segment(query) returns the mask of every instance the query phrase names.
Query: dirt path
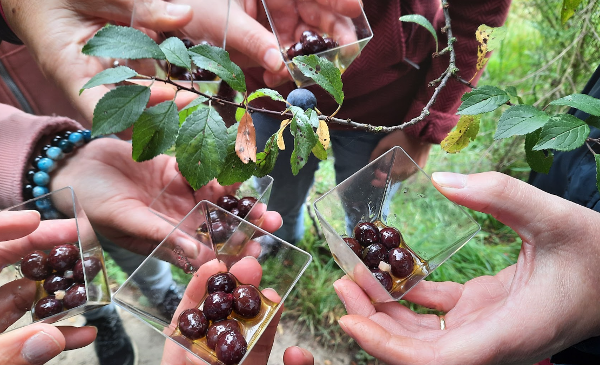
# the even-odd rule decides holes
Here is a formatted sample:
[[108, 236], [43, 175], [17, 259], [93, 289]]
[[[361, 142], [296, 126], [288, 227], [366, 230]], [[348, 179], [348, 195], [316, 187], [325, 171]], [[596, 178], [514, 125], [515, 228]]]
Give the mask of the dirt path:
[[[268, 365], [282, 365], [282, 359], [283, 353], [287, 347], [297, 345], [311, 350], [315, 356], [315, 365], [347, 365], [351, 363], [350, 357], [343, 353], [336, 353], [315, 345], [309, 336], [304, 336], [297, 334], [292, 323], [285, 323], [281, 322], [278, 331]], [[138, 351], [139, 359], [138, 365], [158, 365], [162, 356], [162, 350], [166, 338], [145, 323], [126, 311], [119, 310], [126, 330], [132, 339]], [[52, 365], [98, 365], [93, 344], [81, 349], [65, 352], [48, 363]], [[79, 316], [64, 321], [69, 325], [82, 325], [86, 320]]]

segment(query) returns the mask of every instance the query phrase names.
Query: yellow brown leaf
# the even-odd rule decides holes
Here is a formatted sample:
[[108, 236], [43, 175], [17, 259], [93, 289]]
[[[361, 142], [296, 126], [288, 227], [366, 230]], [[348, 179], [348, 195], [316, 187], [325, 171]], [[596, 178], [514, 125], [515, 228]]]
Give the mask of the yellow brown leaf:
[[330, 136], [328, 127], [327, 123], [323, 120], [319, 120], [319, 125], [318, 125], [316, 133], [319, 139], [319, 141], [323, 146], [323, 147], [326, 151], [329, 147], [330, 140]]
[[448, 135], [445, 139], [441, 141], [440, 145], [442, 149], [449, 153], [456, 153], [467, 147], [471, 140], [475, 140], [478, 133], [480, 125], [480, 115], [462, 115], [455, 129], [451, 132]]
[[251, 161], [256, 162], [256, 134], [251, 115], [246, 110], [239, 123], [235, 146], [236, 153], [237, 155], [243, 163], [248, 163]]
[[283, 132], [288, 125], [290, 124], [290, 120], [286, 119], [281, 122], [280, 127], [280, 128], [277, 133], [277, 143], [279, 150], [285, 150], [285, 144], [283, 136]]

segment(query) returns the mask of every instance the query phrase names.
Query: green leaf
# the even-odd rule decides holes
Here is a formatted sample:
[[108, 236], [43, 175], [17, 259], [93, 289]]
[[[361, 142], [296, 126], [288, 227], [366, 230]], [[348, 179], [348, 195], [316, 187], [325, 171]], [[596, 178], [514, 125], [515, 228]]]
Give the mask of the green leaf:
[[552, 101], [549, 105], [560, 105], [569, 106], [573, 108], [577, 109], [585, 113], [596, 116], [600, 116], [600, 100], [588, 95], [582, 94], [572, 94], [556, 100]]
[[334, 64], [325, 58], [314, 55], [310, 55], [308, 56], [298, 56], [293, 59], [293, 62], [304, 75], [312, 79], [325, 90], [332, 95], [336, 102], [341, 105], [344, 99], [343, 86], [341, 79], [341, 72]]
[[486, 85], [486, 86], [479, 87], [470, 92], [464, 94], [461, 99], [464, 102], [459, 106], [457, 114], [462, 115], [475, 115], [490, 112], [494, 110], [509, 101], [509, 96], [505, 91], [493, 86]]
[[600, 129], [600, 117], [594, 116], [589, 116], [585, 121], [589, 126], [594, 127], [598, 129]]
[[180, 39], [176, 37], [170, 37], [164, 41], [160, 44], [160, 48], [166, 57], [167, 61], [172, 64], [191, 70], [191, 59], [189, 55], [186, 47]]
[[506, 88], [506, 90], [507, 94], [513, 97], [518, 97], [518, 93], [516, 87], [514, 86], [510, 86]]
[[172, 101], [166, 101], [150, 108], [146, 109], [135, 123], [133, 128], [132, 143], [133, 150], [131, 155], [136, 162], [149, 160], [164, 152], [174, 144], [176, 139], [179, 126], [177, 108], [176, 104]]
[[227, 129], [223, 120], [219, 114], [212, 108], [200, 108], [191, 114], [185, 121], [181, 127], [176, 140], [176, 159], [178, 163], [179, 170], [190, 184], [193, 189], [198, 189], [217, 176], [221, 171], [223, 162], [227, 154]]
[[312, 150], [312, 153], [320, 160], [325, 160], [329, 157], [328, 156], [327, 152], [321, 143], [316, 143]]
[[600, 155], [598, 154], [594, 154], [595, 161], [596, 165], [596, 182], [597, 188], [600, 192]]
[[561, 21], [563, 25], [573, 16], [577, 7], [578, 7], [582, 0], [563, 0], [563, 4], [561, 10]]
[[549, 121], [550, 116], [530, 105], [515, 105], [506, 110], [499, 119], [497, 130], [494, 137], [495, 140], [506, 138], [517, 135], [524, 135], [534, 131], [544, 126]]
[[121, 26], [107, 25], [98, 31], [83, 47], [82, 52], [87, 55], [110, 58], [125, 59], [141, 59], [145, 58], [158, 59], [165, 59], [165, 55], [161, 50], [154, 40], [144, 33], [134, 28]]
[[235, 145], [239, 123], [236, 123], [227, 129], [227, 155], [223, 164], [223, 168], [217, 177], [217, 179], [220, 184], [225, 186], [233, 184], [237, 182], [242, 182], [248, 180], [254, 173], [257, 167], [254, 162], [244, 163], [241, 161], [236, 152]]
[[258, 98], [263, 97], [269, 97], [273, 100], [278, 101], [285, 102], [285, 100], [281, 95], [280, 93], [274, 90], [266, 88], [262, 88], [253, 92], [247, 97], [246, 104], [248, 104], [252, 101]]
[[[290, 109], [293, 113], [293, 117], [290, 126], [290, 130], [294, 138], [294, 149], [290, 158], [293, 176], [297, 175], [299, 171], [306, 163], [313, 148], [318, 142], [318, 138], [315, 133], [309, 119], [310, 119], [300, 107], [291, 106]], [[309, 109], [306, 112], [311, 114], [316, 112]]]
[[579, 147], [584, 143], [590, 132], [590, 128], [585, 122], [580, 119], [568, 114], [564, 114], [553, 117], [542, 129], [539, 140], [532, 150], [556, 149], [562, 151], [572, 150]]
[[120, 82], [131, 78], [137, 75], [137, 72], [125, 66], [117, 66], [119, 67], [111, 68], [107, 69], [100, 72], [94, 76], [80, 89], [79, 93], [80, 95], [86, 89], [105, 84], [112, 84]]
[[208, 70], [214, 73], [235, 90], [241, 92], [245, 92], [246, 88], [245, 77], [240, 67], [231, 61], [228, 52], [219, 47], [211, 46], [207, 44], [203, 44], [192, 47], [188, 51], [194, 63], [200, 68]]
[[203, 96], [199, 96], [190, 102], [190, 103], [180, 110], [179, 115], [179, 125], [181, 126], [186, 119], [190, 115], [195, 111], [200, 108], [208, 108], [208, 105], [207, 105], [203, 103], [209, 99]]
[[275, 165], [278, 155], [279, 151], [277, 144], [277, 132], [268, 139], [263, 152], [257, 153], [257, 161], [256, 163], [257, 169], [254, 174], [254, 175], [258, 177], [262, 177], [268, 175], [273, 169]]
[[549, 173], [551, 167], [553, 162], [553, 153], [551, 150], [543, 151], [536, 151], [532, 149], [538, 141], [541, 134], [541, 130], [539, 129], [535, 131], [526, 135], [524, 148], [525, 146], [526, 161], [533, 171], [546, 174]]
[[438, 45], [438, 41], [437, 34], [434, 28], [430, 22], [429, 23], [428, 19], [421, 15], [417, 14], [412, 14], [408, 15], [400, 16], [399, 20], [403, 22], [411, 22], [416, 23], [420, 25], [426, 29], [431, 33], [435, 40], [436, 46], [436, 51], [437, 53], [439, 48]]
[[239, 108], [239, 106], [236, 110], [235, 118], [238, 123], [245, 114], [247, 109], [245, 108]]
[[441, 141], [440, 145], [442, 149], [449, 153], [456, 153], [467, 147], [471, 140], [475, 140], [479, 130], [480, 124], [480, 116], [476, 115], [475, 116], [469, 115], [462, 115], [460, 118], [455, 129], [451, 132], [448, 135], [445, 139]]
[[130, 127], [140, 116], [144, 110], [150, 98], [150, 88], [146, 86], [136, 85], [119, 86], [105, 94], [96, 105], [93, 115], [93, 127], [92, 136], [105, 135], [120, 132]]

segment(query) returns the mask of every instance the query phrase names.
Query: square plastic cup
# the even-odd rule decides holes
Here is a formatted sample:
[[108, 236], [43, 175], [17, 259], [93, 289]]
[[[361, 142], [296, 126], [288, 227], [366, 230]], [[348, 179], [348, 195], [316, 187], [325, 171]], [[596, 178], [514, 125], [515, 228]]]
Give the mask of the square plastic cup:
[[[331, 2], [315, 0], [291, 0], [284, 3], [276, 0], [262, 0], [271, 28], [277, 39], [285, 63], [293, 79], [298, 87], [305, 87], [315, 84], [313, 80], [305, 76], [292, 62], [293, 56], [312, 54], [325, 58], [334, 63], [342, 73], [346, 70], [373, 36], [372, 32], [359, 0], [352, 0], [341, 2]], [[307, 47], [303, 47], [299, 55], [297, 51], [289, 50], [300, 42], [302, 33], [308, 29], [316, 33], [322, 38], [328, 38], [334, 41], [324, 49], [320, 44], [321, 40], [317, 41], [316, 45], [311, 44]], [[343, 4], [343, 6], [329, 7], [330, 3]]]
[[[3, 319], [12, 318], [8, 321], [2, 321], [0, 331], [12, 330], [36, 322], [53, 323], [109, 304], [111, 299], [104, 262], [102, 249], [87, 217], [77, 200], [71, 187], [61, 189], [7, 209], [5, 211], [42, 210], [42, 222], [33, 234], [38, 236], [26, 248], [21, 245], [11, 245], [10, 241], [0, 242], [3, 251], [2, 260], [13, 260], [1, 264], [6, 265], [0, 272], [0, 290], [4, 293], [0, 298], [2, 308], [18, 308], [14, 313], [2, 313]], [[42, 265], [32, 278], [31, 263], [44, 256], [49, 257], [47, 262], [54, 263], [50, 265]], [[55, 261], [56, 253], [64, 249], [55, 247], [65, 245], [72, 251], [68, 260]], [[51, 303], [49, 309], [59, 309], [55, 311], [41, 308]], [[56, 313], [40, 319], [45, 310], [47, 314]], [[43, 300], [50, 295], [55, 298]], [[57, 307], [56, 299], [61, 303]], [[60, 270], [56, 270], [58, 264]], [[29, 278], [25, 277], [24, 271]]]
[[[199, 200], [187, 199], [195, 194], [193, 190], [185, 181], [182, 175], [178, 174], [173, 179], [149, 205], [150, 210], [174, 226], [178, 225], [184, 218], [194, 207]], [[247, 180], [241, 184], [234, 194], [238, 199], [244, 197], [251, 197], [255, 199], [257, 203], [253, 206], [247, 215], [241, 218], [251, 217], [251, 223], [260, 226], [262, 222], [262, 216], [269, 201], [273, 182], [273, 178], [268, 175], [261, 178], [254, 178]], [[214, 196], [212, 200], [216, 202], [219, 196]], [[182, 189], [187, 190], [187, 194], [182, 194]]]
[[[281, 307], [284, 301], [312, 259], [308, 253], [274, 236], [254, 225], [207, 201], [201, 201], [158, 246], [149, 257], [118, 290], [113, 297], [116, 303], [140, 318], [168, 339], [165, 350], [171, 356], [189, 356], [188, 352], [208, 364], [223, 364], [216, 358], [216, 353], [207, 346], [207, 338], [203, 337], [194, 341], [182, 335], [178, 328], [178, 318], [182, 311], [192, 308], [203, 308], [203, 303], [206, 296], [206, 283], [209, 276], [218, 272], [231, 271], [240, 283], [253, 285], [264, 294], [261, 311], [257, 317], [246, 321], [234, 312], [227, 318], [237, 320], [242, 326], [242, 332], [248, 345], [247, 354], [251, 351], [265, 329]], [[140, 293], [133, 281], [138, 283], [155, 274], [151, 270], [156, 265], [145, 265], [151, 259], [158, 259], [169, 263], [175, 279], [180, 285], [185, 286], [185, 293], [173, 316], [163, 313]]]
[[[426, 277], [455, 253], [479, 231], [480, 227], [464, 209], [444, 197], [433, 185], [429, 176], [399, 147], [394, 147], [325, 194], [314, 202], [314, 208], [329, 247], [337, 263], [370, 297], [375, 302], [397, 301], [421, 280]], [[343, 239], [349, 237], [354, 237], [354, 229], [359, 222], [371, 222], [381, 229], [385, 226], [398, 229], [403, 239], [400, 247], [406, 248], [412, 257], [412, 269], [406, 277], [396, 277], [391, 271], [392, 289], [388, 292], [370, 270]], [[380, 264], [378, 268], [384, 271], [390, 271], [386, 264]]]

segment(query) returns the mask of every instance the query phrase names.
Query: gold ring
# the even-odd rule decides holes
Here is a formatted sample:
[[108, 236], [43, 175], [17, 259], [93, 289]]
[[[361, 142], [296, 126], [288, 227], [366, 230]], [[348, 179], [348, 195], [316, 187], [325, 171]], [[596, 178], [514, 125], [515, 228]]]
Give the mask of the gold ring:
[[443, 315], [439, 315], [440, 325], [441, 330], [445, 330], [446, 329], [446, 325], [445, 318]]

